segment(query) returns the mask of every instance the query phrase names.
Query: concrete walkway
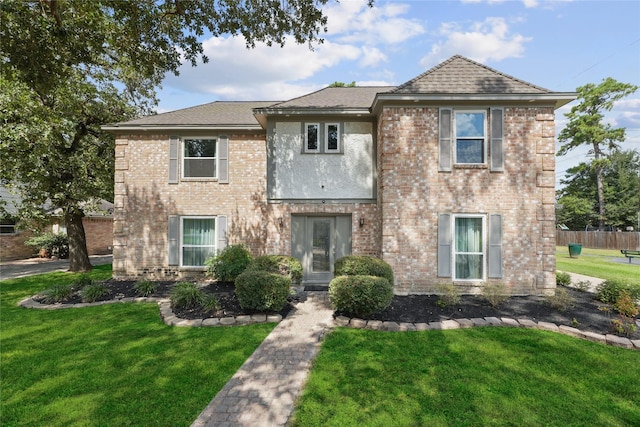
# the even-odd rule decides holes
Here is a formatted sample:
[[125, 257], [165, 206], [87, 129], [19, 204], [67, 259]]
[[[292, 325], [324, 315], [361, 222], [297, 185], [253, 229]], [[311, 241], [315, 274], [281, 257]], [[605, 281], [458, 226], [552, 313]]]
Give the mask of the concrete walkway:
[[579, 282], [589, 282], [588, 292], [595, 293], [598, 285], [599, 285], [606, 280], [598, 278], [575, 273], [567, 272], [571, 278], [571, 287], [576, 287], [575, 285]]
[[[5, 280], [29, 276], [39, 274], [58, 271], [68, 271], [69, 267], [69, 259], [55, 260], [43, 258], [31, 258], [21, 260], [7, 261], [0, 263], [0, 280]], [[94, 255], [89, 257], [92, 265], [94, 266], [112, 263], [112, 255]]]
[[307, 300], [296, 305], [296, 311], [281, 322], [263, 342], [203, 411], [191, 427], [260, 426], [283, 426], [287, 424], [296, 400], [303, 388], [313, 360], [319, 351], [320, 343], [326, 331], [333, 327], [333, 311], [330, 307], [327, 292], [307, 292]]

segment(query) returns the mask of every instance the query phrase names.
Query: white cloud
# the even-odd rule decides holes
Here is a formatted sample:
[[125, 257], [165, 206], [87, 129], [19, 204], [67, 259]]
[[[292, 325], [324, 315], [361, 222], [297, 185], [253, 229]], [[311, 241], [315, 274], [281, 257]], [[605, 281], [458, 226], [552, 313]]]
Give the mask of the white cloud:
[[434, 45], [430, 53], [423, 57], [420, 63], [423, 67], [432, 66], [455, 54], [460, 54], [482, 63], [490, 61], [498, 61], [508, 58], [521, 57], [525, 49], [524, 45], [533, 39], [517, 34], [511, 34], [506, 19], [499, 17], [488, 17], [484, 21], [473, 23], [468, 29], [464, 30], [456, 23], [443, 23], [439, 31], [444, 40]]
[[374, 67], [378, 65], [382, 62], [388, 62], [388, 57], [377, 48], [373, 47], [371, 48], [364, 46], [362, 48], [363, 56], [360, 61], [359, 65], [363, 67]]

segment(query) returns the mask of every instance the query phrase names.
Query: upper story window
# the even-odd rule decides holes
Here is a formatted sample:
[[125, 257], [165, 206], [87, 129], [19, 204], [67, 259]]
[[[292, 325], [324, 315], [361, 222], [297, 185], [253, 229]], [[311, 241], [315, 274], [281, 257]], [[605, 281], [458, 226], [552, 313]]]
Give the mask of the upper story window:
[[341, 153], [340, 141], [341, 139], [340, 125], [339, 123], [306, 123], [304, 126], [304, 153]]
[[484, 164], [486, 160], [486, 112], [482, 111], [456, 111], [454, 116], [455, 130], [455, 147], [454, 151], [456, 164]]
[[305, 125], [305, 152], [319, 152], [319, 124], [315, 123], [310, 123]]
[[216, 160], [217, 148], [216, 139], [212, 138], [185, 138], [183, 141], [183, 159], [182, 178], [217, 178], [217, 167]]
[[4, 219], [0, 219], [0, 234], [16, 234], [16, 222], [14, 219], [8, 218], [2, 218]]
[[339, 124], [335, 123], [326, 123], [325, 126], [325, 152], [339, 152], [340, 148], [339, 143], [340, 139]]

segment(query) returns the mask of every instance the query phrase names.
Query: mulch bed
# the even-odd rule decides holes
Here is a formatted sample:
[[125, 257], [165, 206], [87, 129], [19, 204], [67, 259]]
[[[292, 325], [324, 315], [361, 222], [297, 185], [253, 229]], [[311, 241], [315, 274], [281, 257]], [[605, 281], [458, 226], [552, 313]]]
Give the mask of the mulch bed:
[[[615, 333], [610, 322], [618, 316], [611, 306], [595, 300], [594, 294], [566, 288], [573, 305], [562, 312], [551, 306], [545, 297], [536, 296], [516, 297], [509, 298], [495, 309], [481, 296], [461, 296], [459, 304], [441, 307], [438, 303], [440, 297], [433, 295], [394, 296], [391, 305], [385, 310], [372, 315], [369, 319], [374, 320], [416, 323], [427, 322], [436, 322], [449, 319], [493, 317], [507, 317], [517, 319], [527, 319], [537, 322], [541, 321], [570, 326], [583, 330], [602, 334]], [[204, 292], [216, 295], [220, 303], [220, 308], [213, 312], [205, 312], [201, 309], [181, 310], [173, 310], [177, 317], [187, 319], [197, 319], [213, 317], [230, 317], [255, 314], [255, 312], [242, 309], [235, 295], [233, 283], [206, 282], [201, 284], [201, 288]], [[109, 290], [109, 295], [102, 300], [119, 299], [127, 297], [138, 297], [134, 288], [136, 281], [112, 280], [102, 282]], [[156, 282], [157, 288], [152, 297], [169, 298], [171, 290], [177, 282], [171, 281]], [[295, 304], [304, 298], [304, 293], [289, 297], [288, 304], [278, 313], [285, 317], [294, 309]], [[75, 293], [65, 304], [82, 303], [79, 294]], [[640, 327], [628, 338], [640, 340]], [[335, 312], [336, 316], [358, 317], [347, 313]], [[33, 299], [39, 302], [42, 298], [37, 296]]]

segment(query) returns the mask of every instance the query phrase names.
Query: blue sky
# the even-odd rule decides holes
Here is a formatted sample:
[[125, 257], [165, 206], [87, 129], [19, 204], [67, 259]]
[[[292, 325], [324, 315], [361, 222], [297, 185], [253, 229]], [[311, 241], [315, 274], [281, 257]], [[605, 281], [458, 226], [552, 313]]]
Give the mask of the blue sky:
[[[179, 78], [168, 74], [159, 93], [159, 113], [219, 100], [285, 100], [320, 89], [335, 81], [354, 82], [359, 86], [376, 85], [399, 85], [454, 55], [459, 54], [531, 83], [556, 91], [570, 92], [587, 83], [598, 83], [607, 77], [640, 86], [640, 1], [597, 1], [545, 0], [376, 1], [373, 8], [367, 8], [365, 0], [330, 0], [324, 9], [328, 19], [328, 32], [323, 35], [325, 42], [311, 51], [307, 45], [286, 44], [284, 48], [260, 46], [247, 51], [241, 38], [225, 37], [204, 39], [204, 49], [211, 62], [197, 66], [183, 65]], [[627, 128], [627, 139], [622, 148], [640, 150], [640, 91], [618, 103], [606, 117], [610, 124]], [[557, 180], [564, 176], [565, 169], [587, 159], [586, 149], [571, 152], [557, 161]], [[556, 132], [560, 131], [566, 122], [564, 116], [574, 103], [556, 111]]]

